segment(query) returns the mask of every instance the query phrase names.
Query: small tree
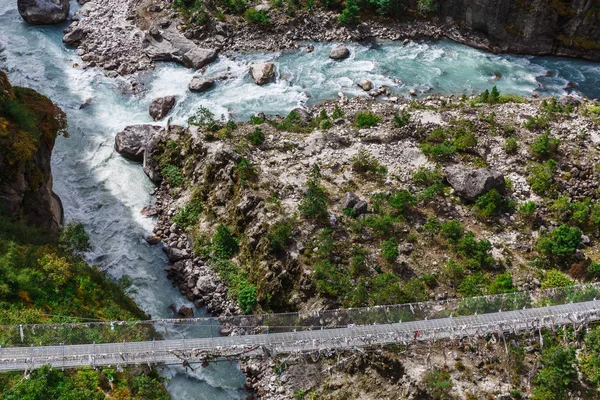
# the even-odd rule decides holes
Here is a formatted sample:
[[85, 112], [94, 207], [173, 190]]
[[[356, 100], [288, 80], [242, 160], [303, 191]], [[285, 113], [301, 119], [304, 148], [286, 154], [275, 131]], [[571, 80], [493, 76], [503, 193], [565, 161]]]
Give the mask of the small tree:
[[355, 25], [359, 23], [360, 17], [360, 9], [357, 5], [356, 0], [346, 0], [346, 5], [340, 16], [338, 18], [338, 22], [345, 25]]
[[311, 170], [307, 183], [307, 190], [301, 203], [299, 206], [300, 211], [308, 218], [318, 219], [327, 217], [327, 212], [328, 208], [327, 201], [327, 194], [325, 188], [320, 184], [321, 176], [319, 164], [314, 164]]
[[59, 240], [59, 246], [63, 251], [67, 251], [76, 254], [91, 251], [92, 247], [89, 240], [89, 236], [87, 233], [83, 224], [75, 221], [71, 221], [62, 229]]

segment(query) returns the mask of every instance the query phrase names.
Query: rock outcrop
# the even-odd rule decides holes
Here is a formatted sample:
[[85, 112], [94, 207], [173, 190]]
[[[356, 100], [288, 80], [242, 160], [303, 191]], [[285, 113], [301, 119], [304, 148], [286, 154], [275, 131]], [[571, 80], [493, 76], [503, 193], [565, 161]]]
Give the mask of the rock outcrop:
[[70, 6], [69, 0], [18, 0], [17, 4], [19, 13], [23, 19], [29, 23], [37, 25], [54, 24], [62, 22], [66, 20], [69, 14]]
[[598, 59], [600, 54], [600, 18], [597, 2], [588, 0], [560, 1], [551, 1], [535, 0], [526, 2], [507, 0], [502, 1], [494, 0], [451, 0], [439, 2], [439, 15], [446, 22], [456, 22], [464, 32], [478, 36], [481, 40], [473, 38], [469, 44], [500, 52], [511, 52], [529, 54], [547, 54], [571, 56]]
[[178, 62], [189, 68], [199, 69], [216, 60], [217, 56], [217, 52], [212, 49], [200, 48], [192, 41], [183, 36], [174, 26], [170, 25], [167, 28], [163, 29], [156, 25], [151, 27], [144, 42], [146, 54], [153, 60], [158, 61], [173, 61]]
[[151, 103], [149, 107], [149, 113], [155, 122], [156, 121], [163, 119], [172, 109], [174, 107], [176, 100], [174, 96], [164, 96], [166, 97], [155, 98]]
[[154, 136], [160, 133], [163, 129], [162, 127], [153, 125], [133, 125], [127, 127], [116, 135], [115, 140], [115, 150], [124, 157], [134, 161], [143, 161], [146, 145]]
[[189, 90], [193, 92], [204, 92], [208, 90], [212, 87], [214, 86], [214, 80], [208, 78], [198, 77], [193, 77], [189, 84]]
[[0, 114], [0, 211], [16, 218], [23, 218], [35, 226], [52, 229], [59, 229], [64, 224], [64, 215], [61, 200], [53, 191], [53, 182], [51, 170], [51, 157], [56, 137], [61, 134], [66, 134], [66, 115], [47, 98], [30, 89], [12, 87], [4, 73], [0, 71], [0, 103], [13, 105], [12, 109], [17, 108], [43, 123], [25, 127], [17, 117], [13, 117], [10, 111]]
[[268, 62], [266, 63], [262, 63], [252, 64], [249, 69], [249, 73], [254, 82], [258, 85], [263, 85], [270, 82], [274, 80], [275, 74], [275, 64]]
[[446, 168], [446, 179], [459, 196], [464, 199], [470, 201], [475, 201], [479, 196], [492, 189], [495, 189], [502, 193], [506, 190], [506, 185], [504, 176], [500, 173], [486, 168], [472, 169], [465, 168], [463, 165], [454, 165]]

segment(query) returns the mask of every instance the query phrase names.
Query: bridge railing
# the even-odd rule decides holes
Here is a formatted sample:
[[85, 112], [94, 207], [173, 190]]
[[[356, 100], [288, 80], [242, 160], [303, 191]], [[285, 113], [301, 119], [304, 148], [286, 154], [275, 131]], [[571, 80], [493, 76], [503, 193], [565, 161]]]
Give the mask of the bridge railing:
[[0, 346], [5, 347], [44, 346], [67, 344], [77, 344], [131, 342], [168, 339], [216, 337], [226, 334], [240, 334], [274, 333], [324, 329], [360, 325], [384, 324], [444, 318], [451, 316], [468, 316], [552, 305], [575, 303], [600, 299], [600, 282], [566, 287], [468, 298], [451, 298], [447, 300], [349, 309], [327, 310], [311, 312], [229, 316], [138, 321], [102, 321], [42, 324], [5, 325], [0, 327]]

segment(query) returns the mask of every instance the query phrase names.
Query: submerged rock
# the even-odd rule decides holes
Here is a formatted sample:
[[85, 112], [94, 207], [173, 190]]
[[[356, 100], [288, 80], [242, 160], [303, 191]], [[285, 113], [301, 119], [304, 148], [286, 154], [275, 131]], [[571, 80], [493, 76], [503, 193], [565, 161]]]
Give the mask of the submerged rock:
[[345, 59], [349, 57], [350, 53], [350, 52], [346, 46], [342, 44], [340, 44], [333, 47], [329, 55], [330, 59]]
[[460, 197], [469, 201], [474, 201], [482, 194], [492, 189], [495, 189], [502, 193], [506, 188], [505, 177], [500, 173], [487, 168], [473, 169], [469, 169], [462, 165], [454, 165], [446, 168], [446, 179]]
[[153, 100], [149, 107], [149, 113], [153, 120], [157, 121], [165, 117], [171, 110], [175, 104], [175, 96], [164, 96], [166, 97], [157, 98]]
[[115, 140], [115, 150], [124, 157], [136, 161], [143, 161], [144, 157], [145, 144], [155, 135], [157, 135], [163, 128], [159, 126], [149, 125], [134, 125], [127, 127], [116, 135]]
[[257, 85], [263, 85], [270, 82], [274, 80], [275, 74], [275, 64], [268, 62], [266, 63], [260, 63], [254, 64], [250, 66], [249, 73], [253, 80]]
[[38, 25], [43, 24], [55, 24], [65, 21], [69, 14], [70, 8], [70, 4], [69, 0], [18, 0], [17, 4], [19, 13], [23, 19], [29, 23]]

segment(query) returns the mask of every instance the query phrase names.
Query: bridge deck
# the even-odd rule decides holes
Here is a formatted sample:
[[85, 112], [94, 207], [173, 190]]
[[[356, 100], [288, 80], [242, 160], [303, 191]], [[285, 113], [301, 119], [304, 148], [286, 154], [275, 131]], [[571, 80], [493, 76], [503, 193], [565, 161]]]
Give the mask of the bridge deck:
[[600, 300], [579, 303], [469, 316], [387, 324], [293, 332], [207, 338], [176, 339], [139, 342], [10, 348], [0, 348], [0, 370], [29, 370], [47, 365], [60, 368], [155, 363], [181, 363], [184, 359], [194, 363], [212, 357], [227, 356], [252, 356], [283, 353], [306, 352], [324, 349], [342, 349], [394, 343], [409, 343], [414, 341], [432, 340], [481, 335], [502, 332], [519, 332], [553, 326], [600, 320]]

